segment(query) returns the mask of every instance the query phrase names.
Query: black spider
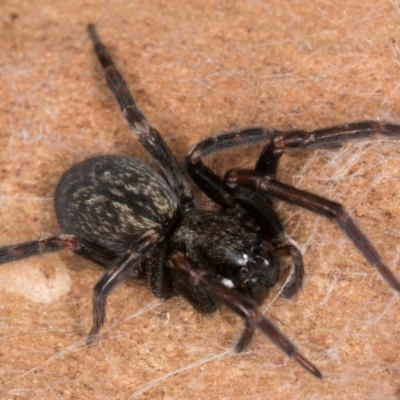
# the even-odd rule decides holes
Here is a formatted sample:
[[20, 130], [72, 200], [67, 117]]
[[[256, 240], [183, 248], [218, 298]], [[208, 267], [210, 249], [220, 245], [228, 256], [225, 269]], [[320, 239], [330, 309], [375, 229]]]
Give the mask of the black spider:
[[[283, 291], [284, 298], [291, 298], [302, 285], [304, 271], [301, 253], [285, 233], [279, 217], [274, 210], [271, 198], [276, 197], [327, 217], [335, 219], [357, 248], [395, 290], [400, 291], [400, 283], [384, 263], [377, 252], [340, 204], [276, 181], [276, 173], [279, 160], [285, 148], [326, 147], [339, 147], [342, 141], [364, 137], [379, 133], [390, 136], [400, 135], [400, 125], [370, 121], [358, 122], [312, 131], [294, 131], [284, 132], [267, 128], [246, 128], [206, 139], [194, 147], [186, 156], [185, 165], [190, 176], [202, 191], [221, 207], [215, 211], [199, 210], [196, 206], [192, 189], [181, 168], [157, 130], [152, 127], [136, 105], [125, 82], [115, 66], [107, 50], [100, 40], [93, 25], [88, 25], [88, 31], [99, 60], [105, 72], [107, 82], [129, 125], [144, 147], [159, 164], [162, 176], [142, 162], [132, 157], [112, 155], [102, 155], [88, 159], [74, 166], [62, 176], [55, 193], [55, 209], [61, 227], [67, 234], [1, 248], [0, 257], [1, 264], [45, 253], [68, 249], [107, 268], [105, 273], [94, 287], [93, 304], [93, 324], [86, 342], [92, 343], [104, 323], [106, 299], [116, 284], [128, 277], [145, 278], [155, 297], [167, 298], [175, 294], [182, 294], [200, 313], [212, 313], [223, 303], [244, 319], [245, 327], [236, 347], [239, 352], [249, 344], [255, 328], [259, 329], [283, 351], [316, 377], [322, 378], [320, 371], [296, 350], [294, 345], [267, 319], [258, 312], [257, 308], [265, 299], [270, 289], [277, 283], [280, 273], [280, 256], [291, 256], [293, 267]], [[223, 179], [205, 165], [202, 159], [215, 152], [256, 143], [265, 143], [254, 170], [230, 170]]]

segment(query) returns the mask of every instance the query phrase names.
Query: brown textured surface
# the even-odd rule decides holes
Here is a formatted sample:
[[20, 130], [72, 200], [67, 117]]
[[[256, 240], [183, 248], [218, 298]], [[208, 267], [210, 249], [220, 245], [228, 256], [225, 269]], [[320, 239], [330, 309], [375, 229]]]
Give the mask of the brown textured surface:
[[[142, 110], [162, 133], [180, 160], [188, 149], [202, 138], [232, 128], [253, 125], [267, 125], [290, 129], [320, 127], [352, 120], [375, 118], [400, 121], [399, 67], [400, 10], [395, 1], [300, 1], [254, 1], [243, 5], [214, 1], [117, 1], [34, 1], [2, 1], [0, 56], [0, 245], [10, 244], [58, 232], [52, 202], [54, 188], [62, 172], [77, 161], [98, 153], [122, 153], [148, 159], [124, 122], [108, 92], [85, 31], [87, 22], [94, 22], [132, 88]], [[226, 310], [209, 319], [196, 315], [185, 301], [177, 297], [163, 304], [154, 299], [144, 286], [134, 282], [122, 285], [109, 297], [107, 326], [94, 346], [86, 347], [83, 340], [91, 324], [91, 288], [101, 273], [98, 267], [64, 252], [0, 267], [0, 398], [5, 399], [80, 398], [115, 399], [205, 399], [314, 398], [337, 399], [396, 398], [400, 385], [400, 301], [350, 245], [335, 226], [323, 219], [287, 206], [281, 207], [289, 232], [303, 248], [308, 273], [302, 294], [290, 303], [279, 297], [268, 305], [268, 314], [325, 373], [323, 383], [308, 375], [258, 334], [249, 351], [240, 355], [228, 350], [238, 336], [241, 322]], [[343, 202], [374, 242], [399, 277], [400, 193], [400, 142], [379, 140], [346, 146], [343, 150], [293, 153], [285, 158], [281, 179]], [[252, 151], [211, 162], [221, 171], [233, 164], [248, 165], [255, 157]], [[38, 297], [36, 292], [51, 293], [46, 297]]]

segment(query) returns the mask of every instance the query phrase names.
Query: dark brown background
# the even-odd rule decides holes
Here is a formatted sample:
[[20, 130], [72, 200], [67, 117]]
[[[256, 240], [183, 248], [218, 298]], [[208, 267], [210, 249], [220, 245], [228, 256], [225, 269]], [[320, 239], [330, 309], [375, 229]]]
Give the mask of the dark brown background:
[[[253, 125], [311, 129], [352, 120], [377, 119], [400, 121], [400, 9], [397, 1], [250, 1], [244, 4], [226, 1], [123, 1], [26, 1], [2, 0], [1, 4], [0, 79], [0, 245], [6, 245], [58, 233], [52, 202], [55, 187], [63, 171], [88, 156], [101, 153], [123, 153], [149, 160], [127, 127], [109, 93], [85, 31], [87, 22], [94, 22], [148, 118], [159, 128], [179, 160], [200, 139], [229, 129]], [[93, 347], [83, 345], [91, 322], [91, 288], [102, 272], [98, 267], [66, 252], [0, 267], [0, 398], [5, 399], [131, 399], [230, 399], [321, 399], [398, 398], [400, 385], [399, 300], [331, 222], [293, 207], [279, 206], [288, 229], [304, 253], [307, 271], [303, 292], [293, 301], [285, 301], [274, 292], [261, 309], [324, 371], [325, 379], [320, 383], [279, 352], [268, 340], [259, 334], [247, 353], [238, 355], [229, 349], [238, 337], [242, 322], [225, 309], [211, 318], [199, 317], [181, 297], [163, 303], [155, 299], [144, 286], [134, 282], [121, 285], [109, 298], [107, 325]], [[281, 179], [342, 202], [368, 234], [399, 277], [400, 170], [399, 142], [378, 137], [374, 142], [353, 143], [338, 151], [294, 152], [284, 158]], [[221, 172], [233, 165], [251, 166], [259, 148], [209, 161]]]

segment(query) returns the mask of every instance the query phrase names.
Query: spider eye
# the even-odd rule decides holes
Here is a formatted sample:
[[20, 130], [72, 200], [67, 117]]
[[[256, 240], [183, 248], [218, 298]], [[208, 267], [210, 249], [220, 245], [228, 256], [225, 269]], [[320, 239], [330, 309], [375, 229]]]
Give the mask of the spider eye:
[[239, 269], [239, 273], [242, 280], [243, 281], [247, 281], [258, 271], [261, 266], [266, 260], [265, 260], [261, 257], [257, 256], [253, 257], [249, 257], [247, 262], [245, 266], [244, 266]]
[[257, 268], [259, 256], [254, 257], [245, 253], [243, 253], [238, 272], [242, 280], [247, 278], [248, 276], [252, 274], [255, 269]]
[[234, 288], [235, 286], [233, 282], [232, 281], [232, 280], [225, 278], [224, 277], [221, 281], [222, 284], [228, 288]]

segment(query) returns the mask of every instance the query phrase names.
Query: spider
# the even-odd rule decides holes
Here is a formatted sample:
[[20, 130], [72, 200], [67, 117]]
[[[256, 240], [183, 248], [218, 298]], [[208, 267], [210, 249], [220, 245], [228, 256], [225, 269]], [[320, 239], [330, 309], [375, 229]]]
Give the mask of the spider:
[[[285, 232], [281, 220], [273, 206], [272, 199], [277, 198], [335, 220], [357, 248], [393, 289], [400, 292], [400, 282], [383, 262], [379, 254], [340, 204], [279, 182], [276, 177], [279, 160], [286, 148], [339, 148], [342, 141], [370, 136], [377, 133], [389, 136], [400, 135], [400, 125], [371, 121], [356, 122], [312, 131], [282, 131], [261, 127], [243, 128], [205, 139], [190, 150], [185, 159], [186, 170], [198, 187], [220, 207], [214, 211], [197, 208], [193, 190], [181, 167], [158, 131], [152, 127], [135, 102], [126, 83], [117, 69], [108, 51], [100, 39], [93, 24], [88, 24], [88, 33], [105, 74], [107, 83], [130, 127], [144, 147], [160, 166], [161, 174], [133, 157], [114, 155], [99, 155], [76, 164], [62, 176], [55, 191], [55, 209], [60, 226], [65, 233], [47, 238], [0, 248], [0, 264], [23, 259], [32, 256], [68, 249], [106, 268], [106, 271], [93, 288], [93, 323], [87, 338], [88, 345], [94, 341], [105, 321], [107, 297], [116, 285], [125, 279], [133, 277], [146, 280], [151, 291], [157, 297], [166, 299], [176, 294], [183, 295], [199, 313], [211, 314], [223, 304], [244, 319], [244, 329], [236, 345], [236, 351], [242, 351], [249, 345], [255, 329], [259, 330], [286, 354], [315, 377], [322, 378], [320, 370], [303, 356], [286, 336], [257, 309], [281, 277], [281, 257], [290, 257], [292, 267], [282, 291], [284, 298], [292, 298], [302, 286], [304, 270], [301, 252]], [[203, 162], [204, 157], [220, 151], [257, 143], [264, 146], [253, 170], [232, 169], [222, 177], [218, 175]]]

